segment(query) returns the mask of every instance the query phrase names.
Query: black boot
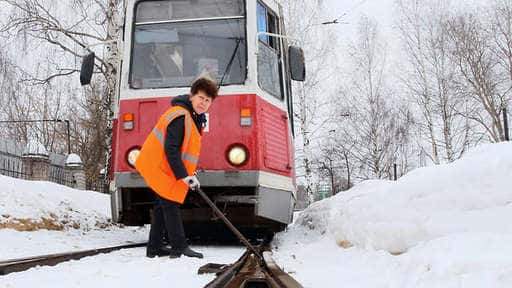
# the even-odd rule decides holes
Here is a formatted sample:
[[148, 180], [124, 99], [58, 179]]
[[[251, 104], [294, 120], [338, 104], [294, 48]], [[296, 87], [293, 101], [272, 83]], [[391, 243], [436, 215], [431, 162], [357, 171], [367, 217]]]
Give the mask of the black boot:
[[189, 257], [202, 258], [203, 258], [203, 254], [195, 251], [193, 250], [188, 246], [182, 251], [182, 254]]
[[182, 255], [189, 256], [187, 257], [203, 258], [203, 254], [192, 250], [189, 246], [188, 246], [183, 249], [177, 250], [171, 250], [169, 256], [170, 254], [170, 258], [178, 258]]
[[163, 256], [167, 256], [171, 254], [171, 249], [165, 247], [161, 247], [158, 249], [153, 249], [147, 248], [146, 252], [146, 256], [150, 258], [153, 258], [157, 256], [161, 257]]

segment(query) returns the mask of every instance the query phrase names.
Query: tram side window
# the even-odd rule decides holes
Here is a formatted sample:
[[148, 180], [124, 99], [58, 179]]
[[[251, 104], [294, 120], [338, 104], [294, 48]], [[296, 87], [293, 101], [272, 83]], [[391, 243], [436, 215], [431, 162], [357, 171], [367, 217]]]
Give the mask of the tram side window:
[[[280, 53], [279, 38], [263, 34], [259, 34], [259, 38], [257, 67], [258, 73], [258, 82], [261, 88], [270, 94], [280, 99], [283, 99], [280, 86], [281, 82], [279, 63]], [[264, 32], [276, 34], [279, 34], [278, 25], [278, 19], [275, 13], [259, 2], [257, 4], [257, 24], [258, 32]]]

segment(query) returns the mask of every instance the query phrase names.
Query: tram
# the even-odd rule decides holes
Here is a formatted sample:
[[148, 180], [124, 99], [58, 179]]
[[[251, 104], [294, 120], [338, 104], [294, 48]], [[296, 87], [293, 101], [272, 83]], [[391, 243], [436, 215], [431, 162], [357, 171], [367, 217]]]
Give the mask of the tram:
[[[296, 194], [293, 147], [293, 118], [291, 80], [303, 81], [305, 77], [304, 56], [301, 48], [288, 45], [281, 7], [274, 0], [129, 0], [124, 3], [123, 36], [119, 43], [123, 50], [118, 79], [119, 87], [115, 103], [111, 167], [111, 199], [113, 221], [130, 225], [141, 225], [150, 222], [150, 213], [154, 196], [133, 166], [140, 148], [161, 114], [168, 110], [172, 97], [189, 93], [190, 83], [200, 75], [210, 75], [220, 84], [219, 95], [213, 103], [207, 115], [208, 122], [203, 135], [203, 143], [197, 173], [203, 189], [234, 224], [243, 231], [281, 231], [291, 221]], [[221, 223], [197, 194], [191, 191], [181, 210], [186, 232], [209, 229]], [[93, 64], [85, 58], [82, 71]]]

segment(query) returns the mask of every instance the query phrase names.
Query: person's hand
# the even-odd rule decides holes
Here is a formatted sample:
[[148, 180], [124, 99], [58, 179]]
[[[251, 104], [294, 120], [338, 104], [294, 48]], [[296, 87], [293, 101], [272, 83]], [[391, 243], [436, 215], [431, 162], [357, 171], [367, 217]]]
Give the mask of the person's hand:
[[200, 188], [200, 183], [196, 176], [195, 175], [191, 176], [188, 176], [182, 179], [188, 185], [190, 189], [195, 190], [199, 188]]

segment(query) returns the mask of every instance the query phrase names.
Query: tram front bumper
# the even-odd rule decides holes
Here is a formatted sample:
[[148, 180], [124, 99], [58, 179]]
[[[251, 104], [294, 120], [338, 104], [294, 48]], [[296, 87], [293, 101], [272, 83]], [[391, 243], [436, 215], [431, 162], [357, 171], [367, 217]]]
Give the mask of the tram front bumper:
[[[295, 204], [295, 189], [291, 178], [260, 171], [197, 171], [197, 175], [200, 181], [202, 187], [208, 188], [221, 187], [254, 187], [254, 195], [220, 195], [212, 198], [217, 202], [225, 202], [243, 204], [250, 204], [254, 205], [256, 215], [274, 220], [279, 222], [288, 224], [291, 220], [292, 211]], [[138, 173], [130, 172], [119, 172], [115, 174], [115, 188], [146, 188], [147, 185], [143, 178]]]

